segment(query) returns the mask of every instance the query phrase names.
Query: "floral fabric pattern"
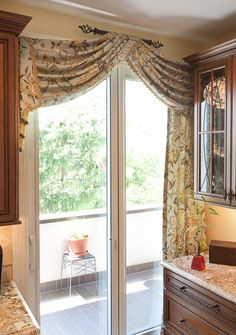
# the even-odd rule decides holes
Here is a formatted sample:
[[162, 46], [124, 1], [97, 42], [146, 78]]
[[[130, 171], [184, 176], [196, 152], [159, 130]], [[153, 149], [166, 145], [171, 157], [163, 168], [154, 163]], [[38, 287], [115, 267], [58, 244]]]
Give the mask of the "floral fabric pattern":
[[189, 196], [193, 189], [193, 111], [190, 107], [181, 113], [175, 109], [168, 109], [168, 128], [167, 132], [168, 136], [167, 143], [166, 160], [164, 184], [163, 211], [163, 244], [164, 258], [169, 260], [195, 252], [195, 247], [196, 243], [190, 233], [186, 236], [186, 231], [191, 223], [192, 202]]
[[167, 104], [169, 108], [168, 136], [164, 192], [164, 257], [169, 259], [186, 253], [192, 244], [192, 240], [186, 241], [185, 232], [187, 223], [190, 216], [185, 193], [192, 187], [193, 175], [193, 120], [192, 116], [193, 98], [193, 80], [192, 71], [188, 64], [169, 60], [160, 55], [158, 50], [148, 45], [143, 41], [136, 37], [115, 33], [110, 33], [93, 40], [78, 41], [37, 39], [20, 37], [20, 146], [22, 147], [29, 112], [39, 107], [52, 105], [67, 101], [84, 93], [105, 79], [117, 65], [126, 61], [135, 72], [158, 98]]
[[193, 104], [192, 79], [191, 70], [187, 64], [183, 63], [170, 61], [163, 58], [155, 48], [149, 46], [139, 38], [116, 33], [109, 33], [96, 39], [81, 42], [65, 40], [46, 40], [22, 37], [20, 39], [20, 138], [24, 139], [24, 129], [28, 119], [28, 113], [36, 108], [64, 102], [84, 93], [105, 79], [112, 71], [119, 64], [126, 61], [139, 76], [157, 96], [171, 107], [179, 107], [183, 109]]

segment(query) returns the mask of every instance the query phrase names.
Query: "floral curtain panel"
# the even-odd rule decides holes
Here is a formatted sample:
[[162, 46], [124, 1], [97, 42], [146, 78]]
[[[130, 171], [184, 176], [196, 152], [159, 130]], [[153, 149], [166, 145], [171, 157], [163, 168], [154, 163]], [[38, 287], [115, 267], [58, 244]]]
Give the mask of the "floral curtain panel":
[[[158, 50], [148, 45], [143, 41], [136, 37], [115, 33], [110, 33], [93, 40], [87, 40], [82, 42], [63, 40], [46, 40], [20, 37], [20, 146], [22, 147], [29, 112], [39, 107], [51, 105], [67, 101], [84, 93], [105, 79], [117, 65], [126, 61], [157, 97], [167, 104], [170, 109], [169, 118], [169, 128], [165, 182], [165, 197], [164, 228], [167, 233], [165, 240], [165, 257], [170, 258], [174, 255], [172, 251], [178, 245], [179, 252], [174, 256], [186, 252], [186, 246], [174, 244], [176, 237], [171, 237], [174, 233], [173, 229], [174, 225], [180, 226], [182, 230], [185, 224], [184, 208], [188, 211], [185, 201], [179, 200], [185, 198], [185, 188], [193, 178], [192, 173], [192, 156], [193, 151], [192, 134], [192, 124], [193, 86], [192, 71], [187, 64], [168, 60], [159, 54]], [[172, 180], [176, 180], [176, 187], [172, 187]], [[182, 193], [176, 196], [176, 192]], [[176, 136], [178, 131], [180, 137]], [[182, 136], [184, 132], [186, 136]], [[189, 166], [185, 166], [186, 162]]]
[[187, 237], [186, 231], [192, 222], [192, 215], [194, 208], [192, 208], [193, 203], [191, 198], [193, 189], [193, 110], [187, 107], [186, 110], [181, 112], [175, 109], [169, 109], [168, 112], [167, 146], [164, 185], [163, 212], [163, 234], [164, 258], [170, 259], [192, 253], [196, 251], [196, 243], [193, 235], [189, 232]]

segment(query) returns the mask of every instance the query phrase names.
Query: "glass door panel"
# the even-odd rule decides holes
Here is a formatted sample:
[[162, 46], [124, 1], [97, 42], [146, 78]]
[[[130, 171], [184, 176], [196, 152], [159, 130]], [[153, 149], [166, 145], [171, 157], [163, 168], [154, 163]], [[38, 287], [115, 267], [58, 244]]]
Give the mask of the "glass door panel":
[[224, 66], [220, 68], [214, 69], [200, 74], [200, 90], [201, 94], [200, 99], [201, 102], [200, 111], [199, 148], [198, 157], [200, 173], [199, 174], [199, 191], [204, 193], [211, 194], [223, 195], [225, 188], [225, 179], [224, 181], [225, 170], [225, 121], [226, 89], [225, 83], [226, 77], [226, 70]]
[[201, 174], [200, 175], [200, 179], [201, 191], [206, 193], [210, 193], [211, 191], [211, 137], [209, 133], [208, 133], [201, 134], [200, 139], [201, 154], [200, 169]]
[[219, 194], [223, 194], [224, 190], [224, 134], [222, 133], [215, 133], [213, 137], [213, 151], [212, 158], [213, 162], [212, 189], [212, 193]]
[[[107, 194], [109, 176], [108, 159], [108, 150], [110, 138], [109, 120], [110, 116], [110, 81], [106, 80], [84, 95], [71, 101], [55, 106], [39, 109], [39, 122], [40, 142], [39, 147], [40, 181], [39, 185], [40, 193], [40, 218], [41, 308], [41, 315], [42, 335], [56, 334], [60, 335], [87, 334], [108, 334], [110, 320], [108, 286], [109, 288], [108, 262], [109, 246], [108, 242], [110, 238], [109, 201]], [[73, 245], [82, 239], [88, 243], [85, 250], [81, 251], [73, 249]]]
[[156, 328], [161, 325], [162, 311], [162, 270], [160, 263], [162, 256], [162, 203], [164, 168], [166, 144], [167, 114], [167, 107], [159, 101], [137, 77], [126, 66], [125, 71], [125, 108], [126, 150], [126, 334], [137, 334], [146, 330]]

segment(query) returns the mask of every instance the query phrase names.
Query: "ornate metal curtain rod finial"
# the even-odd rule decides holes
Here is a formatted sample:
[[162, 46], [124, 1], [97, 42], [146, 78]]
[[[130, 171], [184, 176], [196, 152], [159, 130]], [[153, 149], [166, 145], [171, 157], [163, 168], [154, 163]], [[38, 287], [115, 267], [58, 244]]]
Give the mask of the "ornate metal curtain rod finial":
[[144, 42], [151, 46], [156, 47], [154, 48], [159, 48], [163, 46], [165, 46], [159, 41], [155, 41], [144, 39], [143, 40]]
[[102, 30], [95, 28], [93, 28], [87, 24], [86, 25], [82, 25], [78, 27], [84, 32], [82, 33], [86, 33], [85, 34], [91, 33], [99, 35], [104, 35], [110, 32]]
[[[82, 25], [78, 27], [86, 34], [91, 33], [98, 35], [104, 35], [110, 32], [103, 30], [102, 30], [95, 28], [93, 28], [87, 24], [86, 25]], [[163, 44], [159, 41], [155, 41], [144, 39], [142, 39], [145, 43], [158, 49], [159, 48], [163, 46]]]

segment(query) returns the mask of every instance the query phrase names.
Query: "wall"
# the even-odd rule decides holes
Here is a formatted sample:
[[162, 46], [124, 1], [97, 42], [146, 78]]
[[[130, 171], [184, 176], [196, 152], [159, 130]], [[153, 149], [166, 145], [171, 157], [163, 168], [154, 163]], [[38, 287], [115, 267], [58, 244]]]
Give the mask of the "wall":
[[12, 279], [13, 267], [12, 247], [12, 227], [11, 227], [3, 226], [5, 227], [0, 227], [0, 245], [2, 246], [3, 252], [3, 269], [2, 280], [3, 282], [8, 281]]
[[236, 209], [225, 208], [218, 206], [210, 206], [215, 209], [219, 215], [218, 216], [214, 215], [210, 215], [210, 214], [206, 212], [206, 221], [209, 226], [208, 227], [208, 243], [209, 241], [214, 239], [216, 240], [220, 240], [236, 242]]
[[[202, 43], [198, 43], [191, 40], [183, 40], [171, 37], [158, 35], [152, 33], [113, 26], [112, 25], [80, 18], [75, 16], [71, 16], [54, 12], [49, 10], [37, 9], [33, 7], [17, 4], [10, 0], [1, 0], [1, 10], [16, 12], [20, 14], [28, 15], [33, 17], [31, 21], [25, 29], [24, 34], [27, 35], [37, 37], [55, 37], [67, 39], [74, 39], [83, 40], [90, 37], [95, 38], [92, 34], [88, 35], [84, 35], [78, 27], [80, 25], [87, 23], [93, 27], [95, 27], [109, 31], [113, 31], [125, 33], [138, 36], [149, 39], [159, 40], [165, 45], [161, 49], [161, 53], [173, 59], [181, 59], [185, 56], [202, 50], [204, 47]], [[79, 15], [79, 10], [75, 10], [75, 13]]]
[[208, 47], [210, 47], [223, 43], [236, 38], [236, 31], [235, 31], [233, 32], [232, 32], [226, 35], [220, 37], [210, 43], [208, 43]]

